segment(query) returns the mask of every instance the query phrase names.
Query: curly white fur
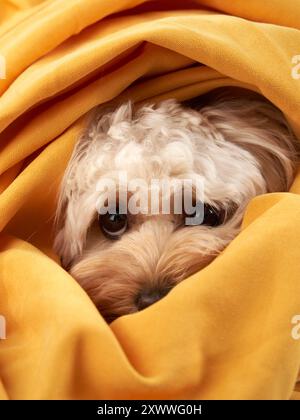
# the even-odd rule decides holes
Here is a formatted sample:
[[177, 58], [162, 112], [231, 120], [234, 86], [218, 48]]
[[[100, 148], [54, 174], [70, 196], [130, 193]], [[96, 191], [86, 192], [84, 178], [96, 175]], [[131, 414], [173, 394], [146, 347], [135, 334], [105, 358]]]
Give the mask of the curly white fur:
[[[55, 242], [55, 249], [62, 259], [63, 263], [86, 290], [99, 308], [108, 319], [136, 310], [135, 298], [141, 289], [146, 288], [164, 287], [169, 289], [180, 281], [206, 265], [237, 235], [246, 206], [253, 197], [267, 192], [287, 190], [293, 178], [295, 154], [293, 137], [282, 114], [270, 104], [263, 100], [246, 97], [220, 97], [200, 109], [193, 109], [172, 99], [153, 105], [134, 106], [129, 102], [112, 111], [100, 109], [93, 114], [91, 123], [78, 141], [63, 180], [57, 214], [59, 228]], [[229, 216], [223, 224], [215, 228], [204, 226], [185, 227], [176, 225], [173, 215], [152, 215], [135, 217], [129, 230], [117, 241], [111, 241], [100, 232], [97, 225], [96, 201], [100, 198], [96, 183], [104, 177], [116, 179], [121, 171], [125, 171], [128, 179], [141, 178], [149, 182], [153, 179], [187, 179], [204, 182], [204, 202], [227, 211]]]

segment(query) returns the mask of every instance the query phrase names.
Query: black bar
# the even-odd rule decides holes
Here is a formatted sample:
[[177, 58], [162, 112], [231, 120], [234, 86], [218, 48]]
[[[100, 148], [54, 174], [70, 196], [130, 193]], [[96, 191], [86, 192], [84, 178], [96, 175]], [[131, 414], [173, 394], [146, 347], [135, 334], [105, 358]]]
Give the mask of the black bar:
[[184, 400], [132, 400], [66, 401], [57, 401], [50, 400], [46, 401], [14, 401], [0, 402], [0, 418], [4, 419], [16, 416], [21, 419], [27, 416], [31, 419], [36, 418], [40, 419], [43, 418], [43, 414], [47, 414], [47, 418], [55, 418], [66, 412], [67, 418], [81, 418], [85, 419], [96, 418], [118, 418], [123, 419], [155, 417], [170, 417], [174, 416], [196, 418], [213, 418], [218, 416], [218, 419], [227, 418], [235, 418], [242, 419], [246, 417], [255, 419], [266, 411], [268, 416], [273, 415], [286, 417], [290, 409], [292, 416], [296, 408], [293, 404], [288, 404], [283, 401], [220, 401], [216, 400], [212, 401]]

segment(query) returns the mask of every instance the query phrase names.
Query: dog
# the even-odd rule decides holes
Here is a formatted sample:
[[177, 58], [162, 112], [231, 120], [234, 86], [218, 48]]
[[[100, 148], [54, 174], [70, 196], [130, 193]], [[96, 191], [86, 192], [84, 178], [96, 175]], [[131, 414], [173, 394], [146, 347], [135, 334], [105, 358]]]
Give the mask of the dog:
[[[181, 281], [210, 264], [239, 233], [244, 213], [250, 200], [261, 194], [288, 190], [293, 181], [298, 153], [295, 138], [283, 114], [272, 104], [257, 94], [239, 90], [214, 93], [182, 103], [170, 98], [156, 104], [135, 105], [130, 102], [123, 103], [114, 109], [99, 108], [94, 110], [90, 122], [78, 140], [62, 181], [56, 214], [57, 228], [54, 247], [64, 266], [85, 290], [106, 320], [110, 322], [121, 316], [143, 310], [163, 297]], [[129, 182], [136, 179], [142, 180], [148, 185], [152, 179], [174, 181], [186, 180], [199, 181], [204, 185], [201, 202], [202, 214], [201, 223], [186, 225], [186, 214], [174, 214], [173, 209], [167, 214], [140, 211], [133, 214], [120, 212], [120, 195], [126, 191]], [[120, 175], [115, 208], [111, 211], [97, 207], [102, 191], [98, 183], [105, 179], [116, 180]], [[135, 201], [140, 203], [150, 192], [143, 190]], [[191, 192], [194, 209], [196, 205], [193, 187]], [[101, 206], [107, 204], [107, 195]]]

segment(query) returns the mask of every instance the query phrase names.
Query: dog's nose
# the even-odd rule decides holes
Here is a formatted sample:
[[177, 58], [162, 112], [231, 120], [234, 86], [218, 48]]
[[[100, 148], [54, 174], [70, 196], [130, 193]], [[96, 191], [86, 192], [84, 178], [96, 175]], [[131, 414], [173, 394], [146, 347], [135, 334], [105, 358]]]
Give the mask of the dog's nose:
[[141, 291], [137, 297], [136, 304], [137, 308], [139, 311], [144, 309], [158, 301], [164, 297], [168, 292], [168, 290], [158, 290], [154, 289], [156, 290], [145, 290]]

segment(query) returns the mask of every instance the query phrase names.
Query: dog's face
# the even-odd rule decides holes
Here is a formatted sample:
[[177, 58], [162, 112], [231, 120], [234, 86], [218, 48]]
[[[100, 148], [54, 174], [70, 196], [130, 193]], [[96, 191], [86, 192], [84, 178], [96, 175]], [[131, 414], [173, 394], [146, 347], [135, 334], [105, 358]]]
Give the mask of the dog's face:
[[[294, 150], [283, 116], [269, 104], [257, 101], [241, 99], [234, 101], [219, 101], [200, 110], [191, 109], [178, 103], [174, 100], [165, 101], [156, 106], [144, 106], [133, 110], [130, 103], [123, 105], [115, 111], [95, 115], [90, 125], [79, 141], [64, 177], [58, 209], [58, 220], [60, 227], [56, 238], [55, 247], [62, 260], [63, 264], [87, 292], [106, 319], [110, 321], [119, 316], [141, 310], [163, 297], [179, 282], [208, 265], [238, 233], [245, 209], [250, 200], [257, 195], [271, 191], [283, 191], [287, 189], [293, 174], [292, 158]], [[171, 203], [169, 212], [162, 212], [163, 199], [176, 197], [175, 191], [164, 190], [165, 181], [181, 186], [184, 179], [203, 186], [201, 200], [202, 224], [186, 225], [187, 215], [176, 211]], [[153, 193], [153, 179], [156, 183], [155, 196], [158, 201], [156, 211], [151, 206]], [[196, 205], [195, 189], [190, 189], [191, 201]], [[115, 198], [114, 209], [106, 205], [110, 198]], [[135, 204], [135, 212], [130, 211], [130, 202]], [[126, 208], [126, 215], [119, 207]], [[144, 187], [139, 186], [142, 180]]]

